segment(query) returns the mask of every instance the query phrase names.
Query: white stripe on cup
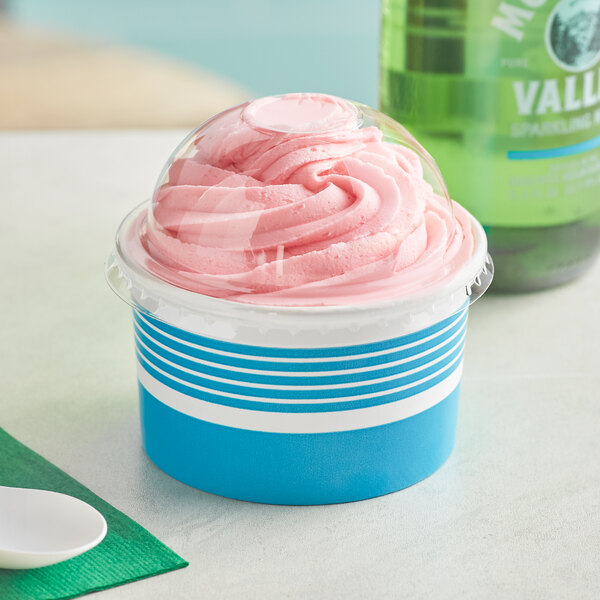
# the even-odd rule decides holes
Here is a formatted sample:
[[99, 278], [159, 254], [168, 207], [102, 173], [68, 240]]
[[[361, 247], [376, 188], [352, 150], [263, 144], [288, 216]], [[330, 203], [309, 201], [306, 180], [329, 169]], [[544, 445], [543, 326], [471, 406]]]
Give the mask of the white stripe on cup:
[[[263, 389], [284, 390], [325, 390], [345, 388], [353, 388], [359, 385], [375, 384], [406, 377], [428, 369], [443, 361], [460, 347], [464, 340], [465, 334], [463, 330], [463, 334], [450, 349], [443, 354], [431, 361], [414, 368], [387, 376], [356, 382], [338, 383], [326, 385], [298, 385], [294, 384], [284, 385], [279, 385], [241, 381], [224, 378], [203, 373], [199, 370], [193, 370], [160, 356], [152, 350], [134, 333], [137, 343], [147, 351], [158, 362], [158, 366], [163, 363], [182, 372], [195, 376], [200, 376], [204, 379], [242, 387], [256, 388], [258, 384]], [[346, 375], [355, 373], [354, 368], [341, 372]], [[308, 373], [308, 377], [321, 376], [321, 372], [317, 373]], [[226, 370], [237, 371], [234, 367], [230, 367]], [[282, 372], [277, 372], [276, 377], [280, 376]], [[157, 364], [152, 361], [153, 367]], [[427, 379], [423, 378], [418, 383]]]
[[[316, 375], [321, 376], [326, 376], [347, 374], [348, 372], [359, 373], [380, 369], [384, 367], [389, 368], [419, 359], [429, 354], [436, 352], [441, 347], [451, 342], [460, 336], [463, 340], [467, 324], [466, 319], [462, 326], [450, 336], [444, 339], [439, 343], [429, 349], [399, 360], [388, 362], [383, 362], [368, 366], [351, 369], [311, 372], [313, 371], [280, 371], [251, 369], [243, 367], [233, 366], [198, 358], [178, 351], [166, 345], [154, 338], [145, 331], [139, 330], [156, 345], [174, 355], [198, 364], [244, 373], [258, 374], [263, 375], [288, 375], [312, 377]], [[146, 347], [135, 329], [134, 334], [136, 339], [146, 348]], [[270, 362], [280, 363], [282, 359], [275, 357]], [[255, 358], [249, 355], [246, 358], [253, 360]], [[210, 348], [207, 352], [213, 352]], [[313, 363], [317, 359], [311, 359]], [[338, 360], [343, 361], [344, 357]], [[305, 362], [304, 357], [301, 361]]]
[[283, 413], [251, 410], [219, 405], [188, 396], [172, 389], [158, 381], [148, 373], [138, 361], [137, 366], [138, 379], [144, 388], [162, 403], [188, 416], [219, 425], [248, 430], [278, 433], [321, 433], [357, 430], [391, 423], [411, 417], [432, 407], [447, 397], [459, 384], [462, 373], [462, 361], [458, 366], [446, 379], [425, 391], [408, 398], [376, 406], [351, 410], [327, 412], [293, 413]]
[[[444, 335], [450, 329], [464, 316], [465, 311], [461, 310], [453, 321], [442, 329], [428, 336], [407, 344], [396, 346], [378, 351], [361, 354], [354, 354], [332, 357], [302, 358], [302, 362], [330, 362], [348, 359], [358, 359], [379, 356], [405, 350]], [[298, 362], [298, 357], [279, 357], [261, 356], [237, 353], [215, 349], [196, 344], [170, 334], [158, 328], [148, 321], [146, 317], [140, 312], [136, 311], [137, 316], [151, 329], [166, 337], [186, 346], [215, 354], [237, 358], [248, 359], [270, 362], [274, 360], [278, 362]], [[376, 345], [375, 341], [367, 345]]]
[[[295, 404], [302, 403], [308, 404], [313, 403], [355, 401], [373, 397], [377, 397], [407, 390], [420, 385], [438, 376], [446, 370], [450, 371], [455, 369], [454, 365], [461, 361], [463, 356], [462, 350], [455, 358], [435, 372], [413, 382], [390, 389], [342, 397], [325, 398], [319, 397], [312, 399], [274, 399], [268, 396], [260, 397], [219, 391], [192, 383], [181, 379], [166, 372], [153, 362], [146, 357], [141, 358], [163, 376], [168, 379], [180, 384], [199, 391], [230, 398], [256, 402], [285, 403]], [[333, 390], [337, 387], [333, 385]], [[371, 382], [365, 382], [366, 385]]]

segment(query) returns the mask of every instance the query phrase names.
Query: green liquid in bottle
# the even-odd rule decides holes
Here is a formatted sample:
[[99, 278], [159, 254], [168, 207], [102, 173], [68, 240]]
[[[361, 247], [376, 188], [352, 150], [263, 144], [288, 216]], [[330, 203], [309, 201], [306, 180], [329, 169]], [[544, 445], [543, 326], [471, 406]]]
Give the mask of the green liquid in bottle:
[[578, 276], [591, 265], [600, 246], [600, 0], [383, 0], [380, 87], [380, 109], [405, 125], [437, 160], [452, 196], [472, 212], [485, 226], [496, 269], [493, 286], [498, 291], [525, 291], [541, 289], [564, 283]]

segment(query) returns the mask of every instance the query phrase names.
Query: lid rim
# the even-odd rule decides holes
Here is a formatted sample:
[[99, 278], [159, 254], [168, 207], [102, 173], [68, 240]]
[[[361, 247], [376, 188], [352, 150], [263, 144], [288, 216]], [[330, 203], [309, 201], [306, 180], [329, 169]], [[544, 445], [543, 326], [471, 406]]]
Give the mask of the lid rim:
[[[256, 304], [215, 297], [178, 287], [160, 278], [127, 259], [122, 250], [121, 238], [131, 224], [152, 201], [146, 200], [131, 211], [122, 221], [116, 233], [114, 247], [105, 263], [105, 275], [110, 287], [124, 301], [131, 306], [139, 308], [118, 282], [118, 276], [124, 279], [128, 290], [135, 284], [142, 283], [141, 288], [153, 288], [153, 292], [162, 300], [177, 304], [176, 296], [180, 296], [180, 304], [190, 311], [210, 312], [216, 314], [226, 313], [265, 314], [276, 312], [284, 316], [303, 317], [330, 316], [361, 312], [394, 310], [400, 308], [410, 312], [411, 307], [429, 302], [435, 305], [435, 299], [451, 296], [464, 288], [466, 297], [471, 297], [473, 288], [479, 288], [470, 304], [480, 297], [490, 284], [493, 273], [493, 264], [487, 250], [487, 239], [480, 223], [468, 212], [475, 235], [475, 249], [470, 261], [460, 269], [450, 281], [427, 290], [383, 301], [346, 304], [299, 306]], [[483, 280], [483, 288], [477, 281], [482, 274], [487, 275]], [[163, 289], [166, 293], [159, 294], [159, 288]]]

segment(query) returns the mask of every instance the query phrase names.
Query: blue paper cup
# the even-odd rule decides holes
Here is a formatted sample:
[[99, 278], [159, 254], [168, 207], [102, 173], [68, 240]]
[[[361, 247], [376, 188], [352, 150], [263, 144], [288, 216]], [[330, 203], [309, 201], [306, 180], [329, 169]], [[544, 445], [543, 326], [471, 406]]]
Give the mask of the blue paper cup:
[[176, 288], [136, 268], [117, 250], [108, 262], [107, 276], [114, 290], [134, 307], [133, 314], [143, 441], [147, 454], [158, 467], [180, 481], [209, 492], [237, 499], [276, 504], [325, 504], [361, 500], [400, 490], [433, 474], [446, 460], [453, 449], [469, 304], [486, 290], [493, 275], [482, 228], [473, 220], [477, 244], [472, 263], [445, 288], [381, 305], [307, 308], [261, 307], [211, 298]]

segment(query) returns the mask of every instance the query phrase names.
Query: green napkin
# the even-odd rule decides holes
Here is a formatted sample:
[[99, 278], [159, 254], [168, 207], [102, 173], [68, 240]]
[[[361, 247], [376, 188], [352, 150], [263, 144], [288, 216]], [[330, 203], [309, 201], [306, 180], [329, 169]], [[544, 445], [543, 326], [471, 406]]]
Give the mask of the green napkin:
[[106, 519], [108, 529], [105, 539], [96, 547], [84, 554], [56, 565], [30, 570], [10, 570], [0, 569], [0, 600], [55, 600], [73, 598], [87, 593], [104, 589], [187, 566], [186, 562], [139, 525], [52, 464], [13, 438], [0, 428], [0, 485], [45, 489], [65, 493], [83, 500], [97, 509]]

